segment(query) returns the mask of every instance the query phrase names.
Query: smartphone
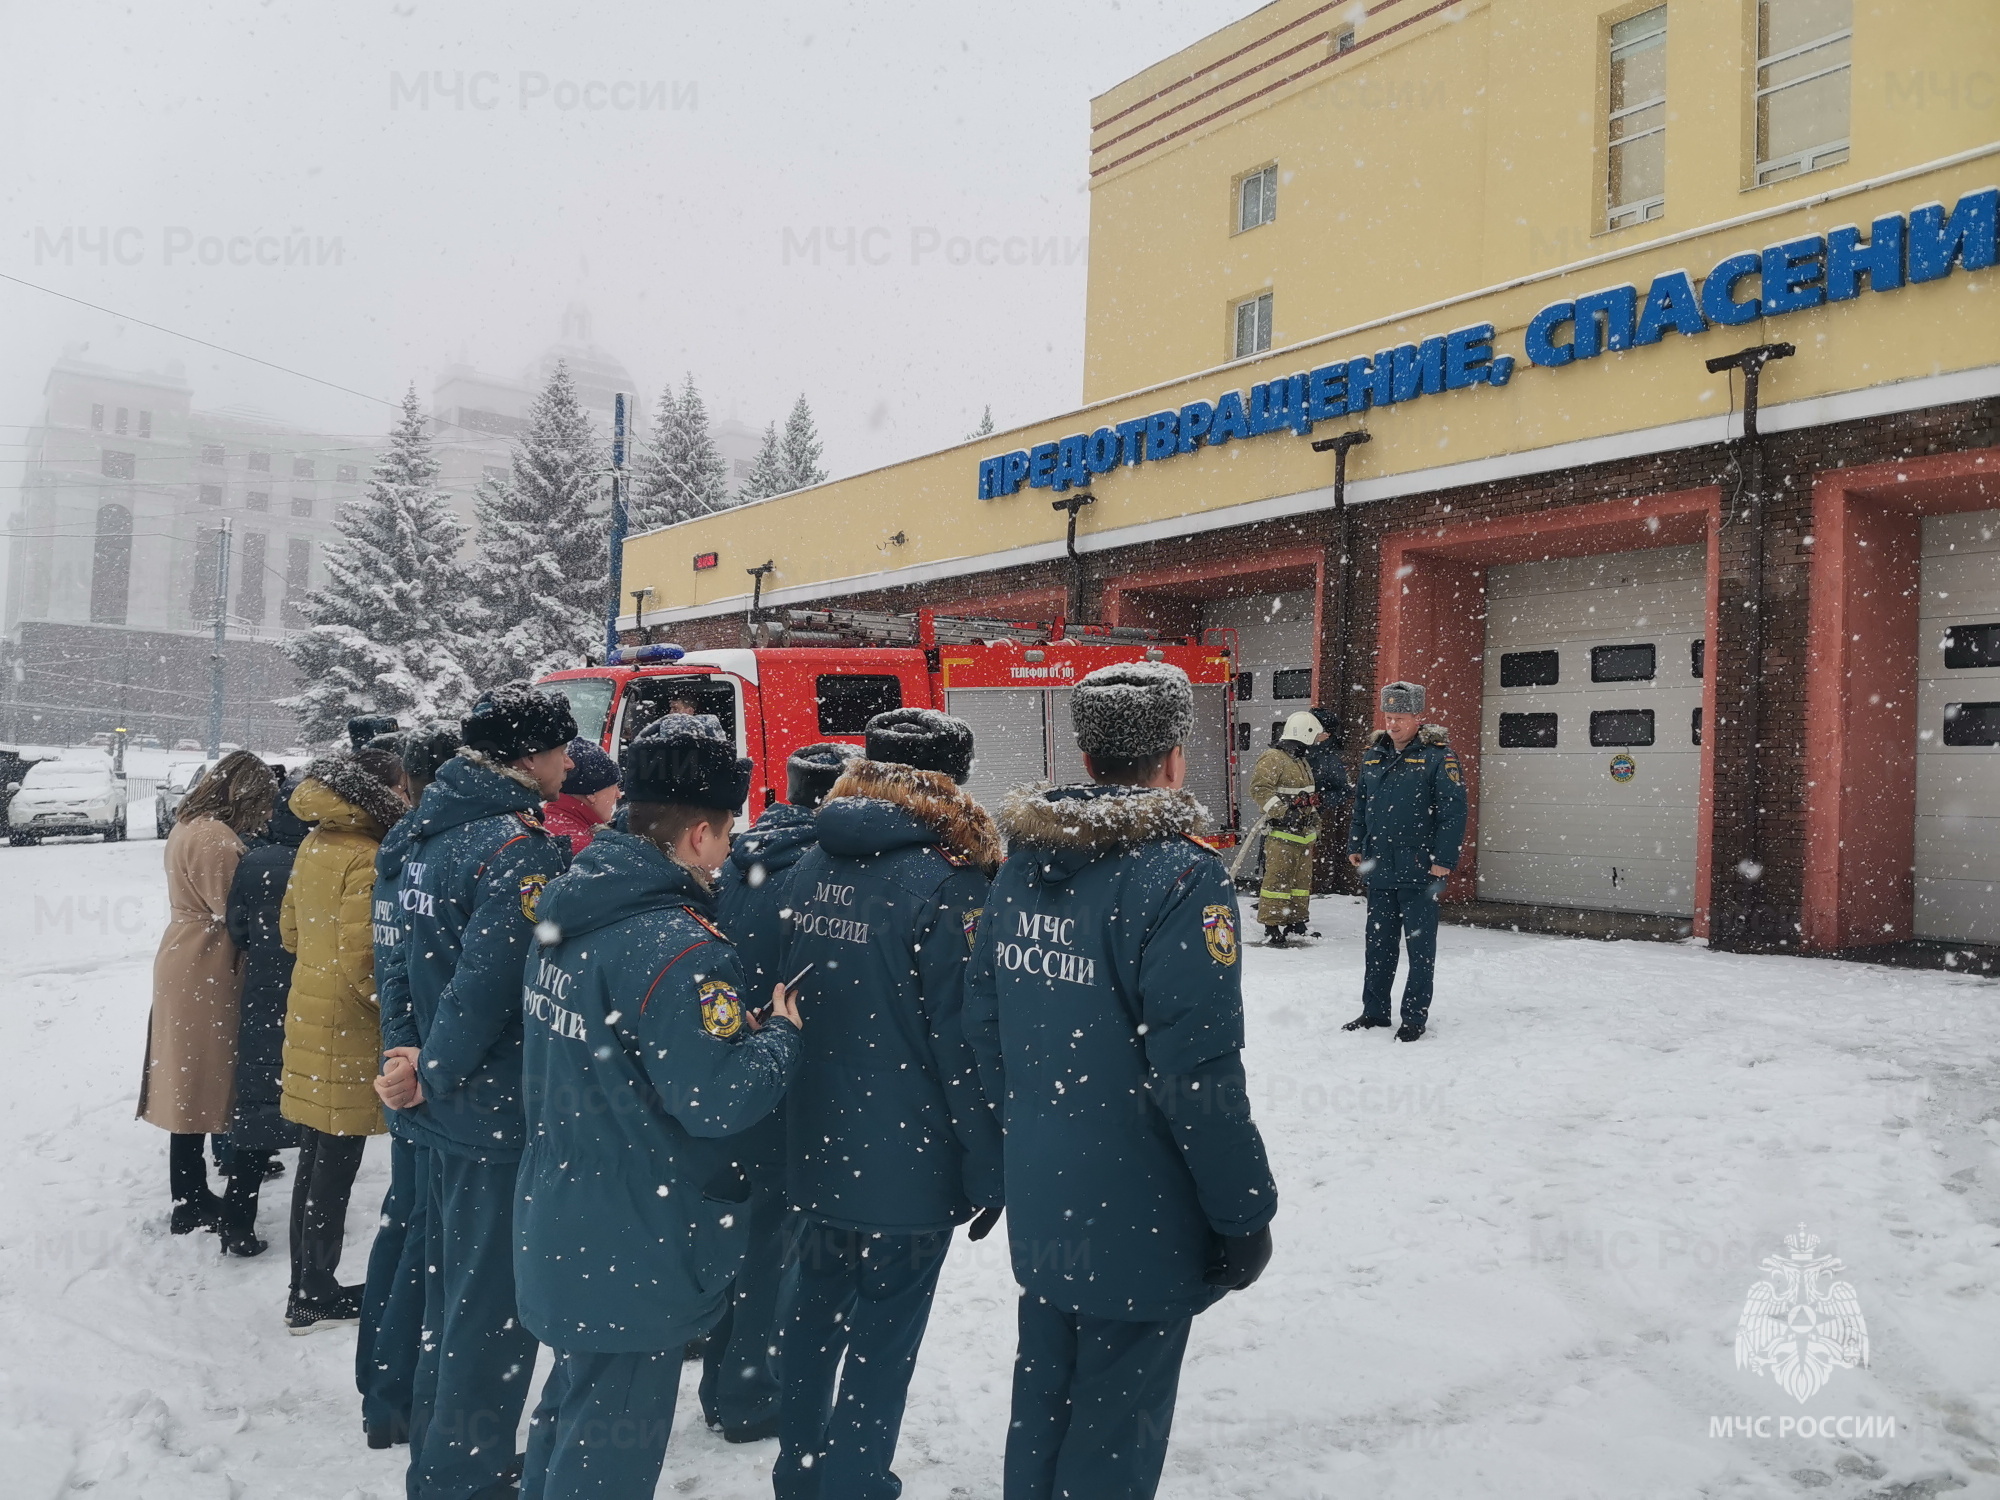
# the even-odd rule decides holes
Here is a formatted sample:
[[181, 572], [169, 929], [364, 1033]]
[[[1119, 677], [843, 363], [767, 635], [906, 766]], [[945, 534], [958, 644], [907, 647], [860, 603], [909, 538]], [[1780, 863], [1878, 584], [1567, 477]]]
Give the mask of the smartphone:
[[[803, 968], [782, 986], [789, 993], [795, 993], [800, 982], [817, 966], [815, 962]], [[756, 1008], [754, 1013], [760, 1023], [771, 1013], [774, 1002], [767, 1000], [764, 1004]]]

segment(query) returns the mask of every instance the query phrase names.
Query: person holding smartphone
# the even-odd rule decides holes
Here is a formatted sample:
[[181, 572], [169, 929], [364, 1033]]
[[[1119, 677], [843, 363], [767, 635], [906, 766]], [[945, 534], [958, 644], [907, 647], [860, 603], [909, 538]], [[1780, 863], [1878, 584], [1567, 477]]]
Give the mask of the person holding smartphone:
[[603, 829], [541, 896], [521, 990], [524, 1027], [523, 1096], [527, 1135], [516, 1191], [514, 1262], [521, 1321], [555, 1358], [533, 1415], [520, 1487], [522, 1500], [652, 1495], [665, 1457], [686, 1343], [718, 1320], [751, 1233], [750, 1187], [737, 1142], [775, 1110], [800, 1058], [800, 1013], [785, 985], [770, 986], [768, 1011], [753, 1007], [737, 952], [714, 923], [713, 872], [728, 857], [734, 812], [747, 795], [752, 765], [709, 720], [669, 714], [631, 743], [625, 765], [631, 832]]

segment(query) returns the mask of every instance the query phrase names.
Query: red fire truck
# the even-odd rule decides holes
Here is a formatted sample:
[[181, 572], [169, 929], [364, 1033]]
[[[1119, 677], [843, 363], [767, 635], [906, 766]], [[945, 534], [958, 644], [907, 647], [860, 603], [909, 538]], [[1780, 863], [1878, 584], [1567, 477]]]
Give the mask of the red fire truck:
[[974, 730], [976, 763], [967, 789], [990, 808], [1010, 786], [1034, 781], [1076, 782], [1086, 778], [1071, 732], [1067, 701], [1073, 683], [1093, 669], [1121, 661], [1160, 660], [1183, 668], [1193, 685], [1197, 722], [1188, 749], [1188, 788], [1204, 803], [1218, 832], [1236, 829], [1237, 740], [1231, 631], [1209, 631], [1200, 639], [1165, 639], [1143, 629], [1034, 623], [836, 610], [784, 610], [755, 625], [751, 647], [687, 651], [671, 644], [620, 648], [606, 664], [556, 672], [540, 679], [567, 694], [582, 734], [622, 761], [624, 747], [656, 718], [673, 711], [713, 714], [754, 764], [751, 795], [740, 815], [746, 821], [785, 794], [785, 760], [801, 745], [829, 739], [861, 744], [865, 722], [876, 713], [903, 706], [938, 708], [966, 720]]

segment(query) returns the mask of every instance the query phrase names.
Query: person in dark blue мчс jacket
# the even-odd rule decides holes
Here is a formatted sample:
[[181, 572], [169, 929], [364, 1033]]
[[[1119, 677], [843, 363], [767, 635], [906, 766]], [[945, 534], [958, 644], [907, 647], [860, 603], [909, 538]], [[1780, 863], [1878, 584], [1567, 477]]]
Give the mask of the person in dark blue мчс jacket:
[[781, 1322], [780, 1452], [772, 1476], [777, 1500], [895, 1496], [901, 1484], [890, 1468], [935, 1285], [955, 1225], [986, 1209], [972, 1235], [990, 1231], [1001, 1202], [998, 1122], [982, 1098], [961, 1022], [964, 975], [972, 935], [1000, 849], [992, 820], [963, 790], [974, 747], [964, 721], [927, 709], [904, 708], [875, 716], [866, 727], [866, 759], [852, 762], [816, 815], [819, 843], [795, 868], [785, 973], [816, 964], [803, 986], [811, 1022], [799, 1075], [787, 1104], [787, 1197], [801, 1217]]
[[1380, 701], [1385, 728], [1369, 742], [1357, 780], [1348, 847], [1350, 860], [1363, 874], [1367, 896], [1363, 1013], [1342, 1028], [1349, 1031], [1388, 1026], [1399, 947], [1407, 944], [1409, 960], [1397, 1041], [1417, 1041], [1425, 1033], [1434, 980], [1439, 895], [1460, 857], [1468, 810], [1461, 769], [1442, 726], [1423, 722], [1426, 692], [1421, 684], [1395, 681], [1381, 688]]
[[1191, 1319], [1230, 1291], [1250, 1287], [1269, 1260], [1276, 1193], [1260, 1134], [1251, 1118], [1240, 1051], [1244, 1043], [1238, 906], [1224, 863], [1195, 837], [1202, 809], [1182, 787], [1194, 702], [1185, 674], [1167, 664], [1133, 663], [1101, 668], [1079, 681], [1071, 697], [1076, 738], [1094, 785], [1016, 788], [1000, 818], [1011, 848], [981, 917], [964, 1018], [986, 1098], [1000, 1105], [1005, 1133], [1005, 1192], [1015, 1279], [1023, 1288], [1004, 1481], [1005, 1500], [1150, 1497], [1159, 1483]]
[[541, 897], [539, 934], [524, 975], [526, 1144], [517, 1185], [515, 1264], [522, 1322], [554, 1350], [554, 1364], [534, 1414], [520, 1489], [521, 1500], [631, 1499], [653, 1495], [665, 1455], [686, 1341], [716, 1322], [750, 1238], [750, 1186], [734, 1140], [774, 1110], [799, 1060], [798, 1009], [782, 985], [767, 988], [768, 1019], [746, 987], [735, 950], [713, 923], [711, 871], [727, 857], [734, 813], [747, 794], [752, 768], [709, 718], [667, 714], [629, 746], [624, 769], [630, 833], [603, 829]]
[[565, 698], [518, 682], [487, 691], [461, 725], [464, 747], [443, 765], [415, 811], [397, 898], [402, 920], [398, 981], [408, 992], [383, 1008], [409, 1011], [393, 1024], [413, 1028], [417, 1043], [389, 1048], [375, 1089], [385, 1105], [402, 1112], [401, 1131], [424, 1147], [428, 1167], [423, 1344], [413, 1382], [408, 1500], [476, 1500], [511, 1493], [519, 1465], [514, 1442], [536, 1344], [518, 1321], [511, 1251], [513, 1186], [523, 1139], [521, 1093], [521, 974], [541, 890], [566, 864], [566, 849], [541, 827], [540, 807], [562, 785], [576, 728]]
[[[783, 1105], [734, 1144], [752, 1185], [747, 1211], [751, 1228], [742, 1270], [717, 1324], [708, 1332], [699, 1395], [706, 1424], [736, 1444], [775, 1436], [778, 1422], [777, 1313], [782, 1266], [786, 1132]], [[781, 950], [788, 929], [789, 901], [800, 859], [818, 843], [814, 813], [860, 747], [830, 742], [803, 746], [787, 759], [787, 799], [768, 806], [753, 828], [736, 840], [717, 880], [717, 921], [737, 948], [748, 994], [762, 996], [792, 971], [780, 972]]]

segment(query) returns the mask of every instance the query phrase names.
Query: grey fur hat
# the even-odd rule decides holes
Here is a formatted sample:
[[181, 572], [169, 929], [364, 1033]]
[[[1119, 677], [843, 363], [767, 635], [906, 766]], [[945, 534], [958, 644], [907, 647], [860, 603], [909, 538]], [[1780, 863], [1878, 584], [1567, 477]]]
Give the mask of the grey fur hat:
[[1089, 673], [1078, 682], [1071, 695], [1071, 714], [1077, 747], [1087, 756], [1121, 760], [1138, 760], [1162, 754], [1185, 742], [1193, 728], [1193, 697], [1188, 678], [1180, 668], [1165, 663], [1140, 661], [1106, 666]]
[[962, 785], [969, 775], [974, 755], [974, 732], [962, 719], [931, 709], [908, 707], [886, 711], [869, 719], [865, 727], [865, 755], [870, 760], [944, 773]]
[[1423, 685], [1406, 681], [1396, 681], [1383, 686], [1380, 692], [1380, 709], [1383, 714], [1422, 714], [1426, 708], [1426, 691]]

